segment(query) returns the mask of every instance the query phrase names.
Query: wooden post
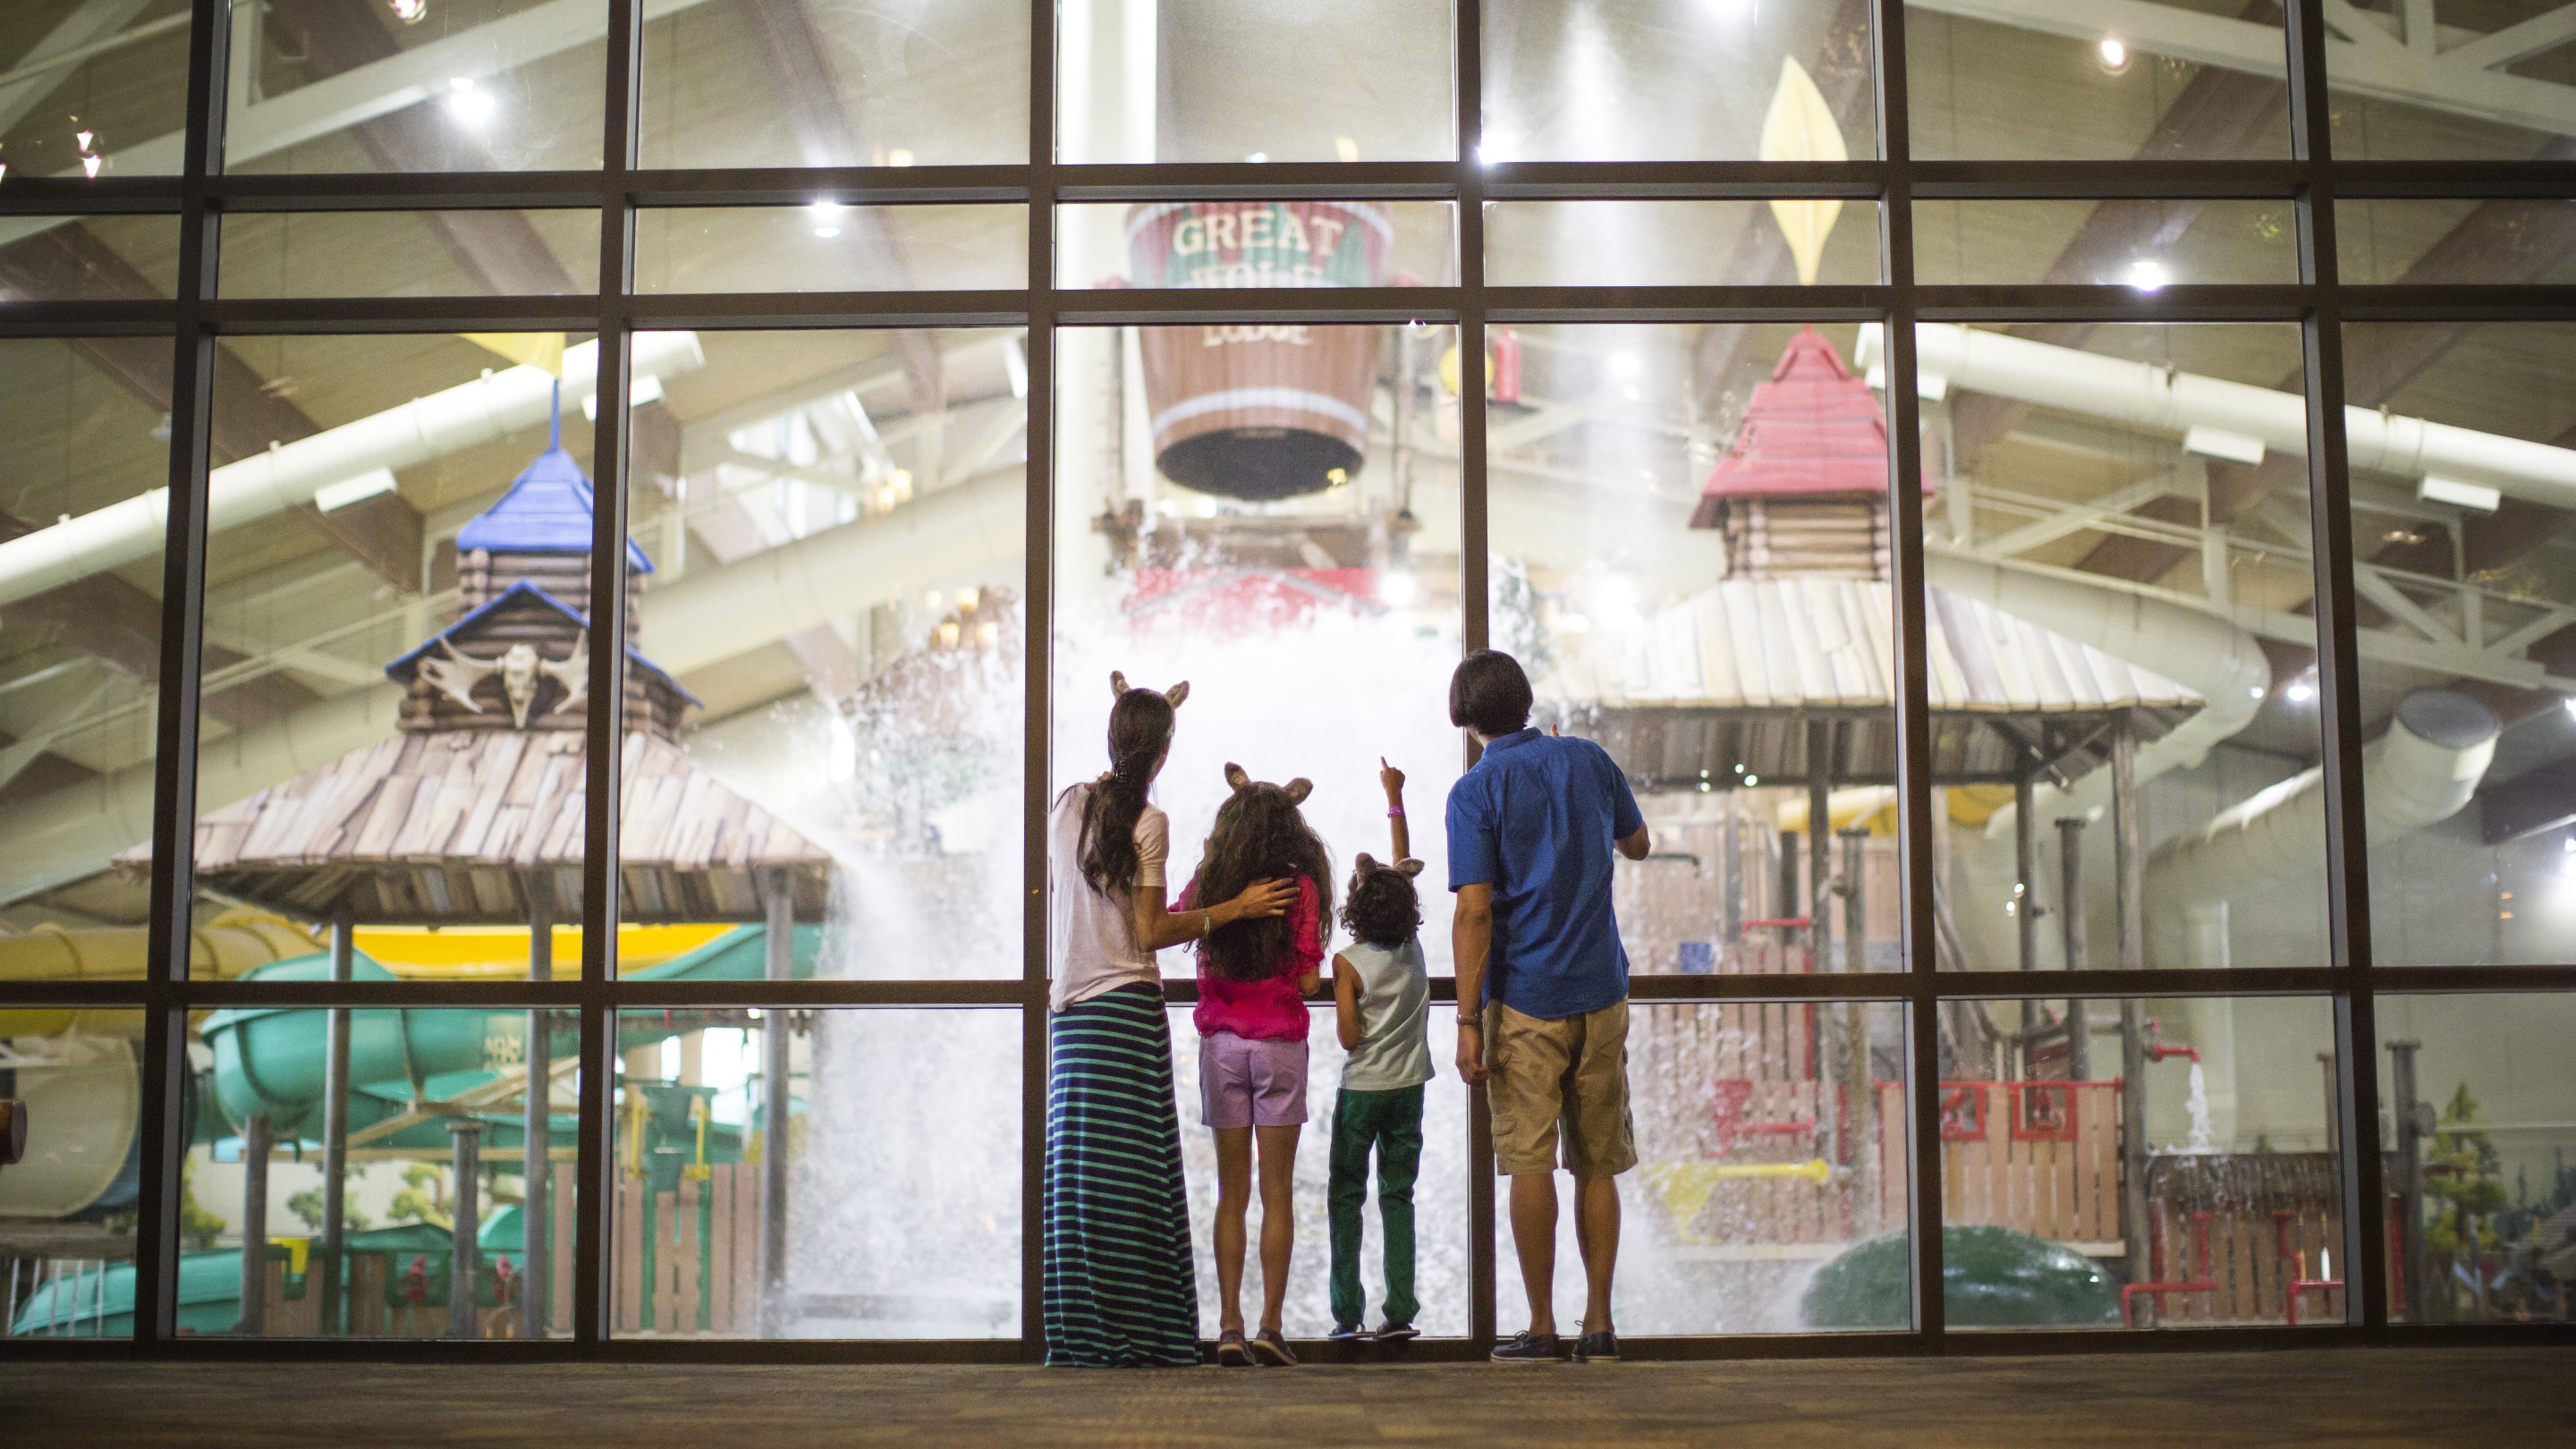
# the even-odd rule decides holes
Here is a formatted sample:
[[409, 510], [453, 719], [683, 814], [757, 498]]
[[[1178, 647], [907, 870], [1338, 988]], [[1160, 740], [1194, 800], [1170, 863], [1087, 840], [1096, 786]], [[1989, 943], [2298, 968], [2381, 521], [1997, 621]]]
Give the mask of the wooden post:
[[[345, 1008], [332, 1008], [327, 1015], [322, 1139], [323, 1217], [315, 1267], [320, 1279], [320, 1333], [326, 1337], [344, 1332], [342, 1279], [345, 1273], [346, 1199], [350, 1032], [350, 1012]], [[330, 939], [330, 976], [334, 983], [352, 981], [354, 974], [354, 919], [345, 905], [333, 917]]]
[[236, 1332], [244, 1336], [261, 1336], [265, 1331], [266, 1261], [268, 1209], [268, 1175], [271, 1140], [270, 1119], [264, 1111], [251, 1114], [242, 1127], [243, 1190], [241, 1235], [240, 1306]]
[[448, 1336], [455, 1338], [479, 1338], [475, 1299], [479, 1270], [479, 1140], [484, 1124], [476, 1118], [450, 1118], [447, 1123], [453, 1142], [454, 1197], [452, 1207], [451, 1270]]
[[[2079, 972], [2089, 966], [2082, 885], [2083, 832], [2086, 824], [2079, 816], [2058, 819], [2060, 858], [2060, 888], [2058, 909], [2066, 970]], [[2090, 1080], [2089, 1054], [2090, 1036], [2087, 1005], [2082, 999], [2069, 998], [2066, 1003], [2065, 1025], [2069, 1081]]]
[[[2027, 972], [2037, 969], [2039, 904], [2036, 891], [2038, 867], [2034, 778], [2026, 768], [2015, 776], [2016, 899], [2014, 904], [2019, 970]], [[2020, 1004], [2020, 1043], [2025, 1059], [2019, 1075], [2026, 1079], [2031, 1075], [2026, 1065], [2030, 1039], [2039, 1022], [2039, 1003], [2026, 997]]]
[[[1846, 1002], [1843, 1013], [1847, 1056], [1845, 1065], [1852, 1139], [1850, 1155], [1854, 1200], [1865, 1205], [1877, 1202], [1876, 1173], [1878, 1131], [1877, 1094], [1868, 1027], [1868, 1002]], [[1846, 973], [1866, 971], [1867, 922], [1863, 849], [1870, 833], [1864, 824], [1838, 833], [1844, 843], [1842, 884]]]
[[[521, 1337], [537, 1340], [548, 1336], [550, 1275], [551, 1097], [551, 1048], [548, 1012], [532, 1009], [527, 1013], [523, 1123], [523, 1201], [522, 1212]], [[528, 965], [532, 982], [550, 982], [553, 975], [552, 933], [555, 901], [554, 877], [550, 870], [540, 869], [527, 876], [529, 932]]]
[[[763, 1337], [783, 1336], [785, 1326], [784, 1299], [790, 1184], [791, 1057], [788, 1012], [774, 1005], [766, 1011], [763, 1051], [764, 1096], [761, 1207], [759, 1320]], [[767, 873], [765, 978], [779, 983], [792, 978], [793, 882], [788, 870], [780, 868]]]
[[[1807, 906], [1810, 971], [1817, 973], [1831, 972], [1831, 880], [1830, 770], [1831, 724], [1821, 720], [1811, 720], [1806, 725], [1808, 882]], [[1834, 1082], [1848, 1079], [1848, 1060], [1839, 1073], [1819, 1064], [1819, 1123], [1834, 1124], [1821, 1134], [1828, 1146], [1827, 1160], [1836, 1163], [1857, 1159], [1856, 1143], [1844, 1140], [1842, 1118], [1833, 1108]], [[1850, 1113], [1859, 1113], [1861, 1103], [1849, 1103]]]
[[[2147, 1056], [2140, 997], [2124, 996], [2120, 1003], [2123, 1084], [2121, 1094], [2124, 1228], [2129, 1282], [2147, 1282], [2149, 1263], [2145, 1122]], [[2135, 731], [2126, 715], [2113, 728], [2111, 756], [2116, 895], [2121, 968], [2138, 971], [2144, 967], [2143, 904], [2143, 855], [2135, 773]], [[2155, 1305], [2150, 1301], [2146, 1311], [2151, 1322]]]

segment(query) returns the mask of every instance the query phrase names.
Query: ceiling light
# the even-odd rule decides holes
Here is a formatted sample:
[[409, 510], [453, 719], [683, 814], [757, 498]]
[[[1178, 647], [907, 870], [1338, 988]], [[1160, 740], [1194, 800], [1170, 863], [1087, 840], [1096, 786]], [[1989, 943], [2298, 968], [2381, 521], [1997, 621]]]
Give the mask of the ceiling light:
[[416, 24], [426, 16], [428, 8], [428, 0], [389, 0], [389, 7], [396, 18], [407, 24]]
[[813, 234], [819, 238], [830, 239], [840, 236], [839, 214], [844, 208], [836, 202], [825, 200], [812, 203], [807, 209], [812, 220]]
[[892, 167], [907, 168], [915, 164], [915, 154], [910, 149], [897, 147], [890, 150], [887, 154], [887, 164]]
[[76, 132], [76, 140], [79, 150], [86, 152], [91, 148], [95, 133], [90, 130], [84, 129]]
[[1632, 379], [1642, 372], [1643, 364], [1638, 355], [1632, 352], [1621, 351], [1613, 354], [1609, 360], [1610, 371], [1616, 376], [1623, 379]]
[[1354, 138], [1347, 136], [1337, 136], [1334, 142], [1337, 158], [1344, 163], [1355, 163], [1359, 158], [1358, 146]]
[[1749, 787], [1759, 786], [1759, 775], [1749, 774], [1745, 776], [1745, 784]]
[[2316, 694], [2316, 686], [2305, 679], [2297, 679], [2285, 687], [2284, 694], [2289, 701], [2296, 704], [2304, 704], [2313, 700]]
[[1248, 154], [1246, 158], [1247, 162], [1257, 164], [1267, 163], [1269, 159], [1265, 151], [1255, 151]]
[[2151, 259], [2140, 259], [2129, 268], [2126, 278], [2127, 284], [2136, 290], [2151, 292], [2159, 290], [2171, 280], [2169, 273], [2161, 263]]
[[103, 158], [96, 155], [90, 155], [82, 157], [82, 163], [85, 177], [93, 179], [98, 175]]
[[2103, 69], [2113, 74], [2123, 73], [2128, 66], [2130, 58], [2128, 47], [2120, 38], [2106, 36], [2097, 45], [2097, 57]]
[[471, 77], [455, 77], [450, 80], [451, 89], [445, 103], [452, 117], [466, 126], [478, 128], [490, 121], [497, 110], [498, 100], [491, 92], [484, 90]]

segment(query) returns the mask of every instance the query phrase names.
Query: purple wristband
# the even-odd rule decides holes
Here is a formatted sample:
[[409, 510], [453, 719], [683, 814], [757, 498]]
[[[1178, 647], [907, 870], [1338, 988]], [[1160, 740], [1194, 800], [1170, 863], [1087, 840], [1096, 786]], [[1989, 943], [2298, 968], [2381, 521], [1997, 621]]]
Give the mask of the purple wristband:
[[1406, 818], [1406, 812], [1402, 806], [1396, 806], [1388, 809], [1386, 813], [1389, 819], [1399, 819]]

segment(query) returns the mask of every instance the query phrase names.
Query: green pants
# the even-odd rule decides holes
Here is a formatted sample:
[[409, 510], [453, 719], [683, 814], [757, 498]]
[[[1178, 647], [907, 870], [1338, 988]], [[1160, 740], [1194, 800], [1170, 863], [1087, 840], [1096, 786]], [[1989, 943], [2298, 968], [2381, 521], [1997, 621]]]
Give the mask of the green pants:
[[1414, 1188], [1422, 1151], [1423, 1085], [1388, 1091], [1339, 1090], [1335, 1103], [1328, 1186], [1331, 1255], [1330, 1304], [1337, 1326], [1362, 1324], [1365, 1306], [1359, 1270], [1367, 1173], [1372, 1148], [1377, 1154], [1379, 1203], [1384, 1232], [1385, 1312], [1388, 1323], [1411, 1324], [1420, 1309], [1415, 1294]]

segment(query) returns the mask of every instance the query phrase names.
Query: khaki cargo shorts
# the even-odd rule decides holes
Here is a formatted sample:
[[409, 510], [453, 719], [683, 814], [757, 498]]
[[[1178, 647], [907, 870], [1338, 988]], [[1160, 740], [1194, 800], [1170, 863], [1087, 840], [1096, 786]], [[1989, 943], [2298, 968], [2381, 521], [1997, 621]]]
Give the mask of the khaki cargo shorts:
[[1581, 1177], [1607, 1177], [1628, 1171], [1636, 1162], [1626, 1066], [1627, 1004], [1624, 1000], [1600, 1010], [1556, 1020], [1528, 1016], [1498, 1001], [1487, 1002], [1484, 1034], [1493, 1145], [1498, 1175], [1545, 1173], [1555, 1170], [1562, 1137], [1562, 1166]]

